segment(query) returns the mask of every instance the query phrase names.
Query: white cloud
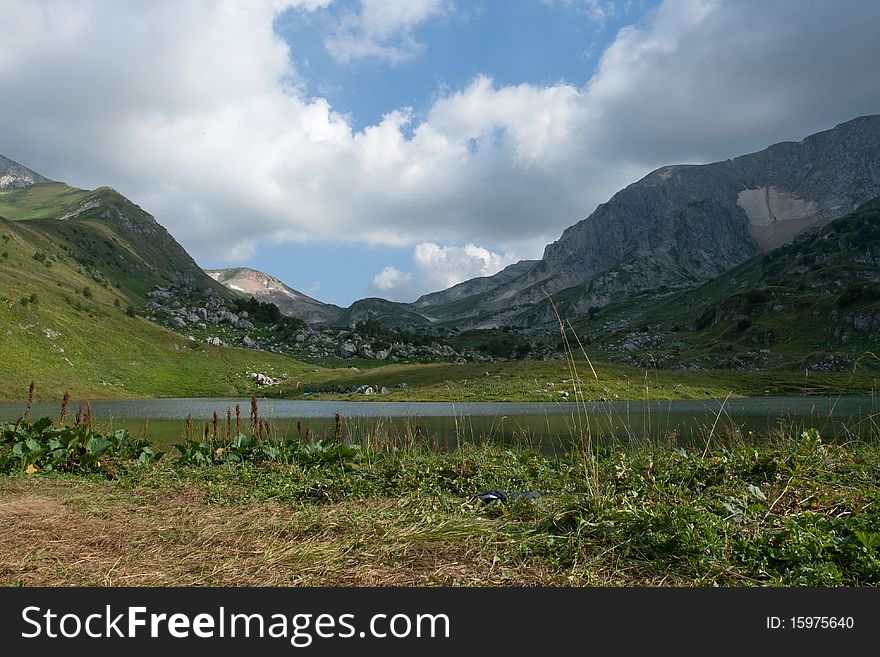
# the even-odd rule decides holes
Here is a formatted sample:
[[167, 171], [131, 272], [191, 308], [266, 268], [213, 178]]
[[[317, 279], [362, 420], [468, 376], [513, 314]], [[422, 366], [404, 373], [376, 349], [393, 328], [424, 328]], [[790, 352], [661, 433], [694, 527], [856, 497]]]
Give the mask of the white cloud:
[[417, 270], [416, 274], [399, 270], [392, 266], [387, 266], [373, 278], [372, 287], [393, 300], [412, 301], [423, 294], [444, 289], [466, 280], [476, 277], [491, 276], [510, 264], [517, 261], [513, 254], [500, 254], [473, 244], [467, 244], [463, 246], [442, 246], [434, 242], [421, 242], [414, 247], [412, 257]]
[[[0, 152], [46, 175], [88, 188], [110, 184], [156, 215], [197, 259], [246, 256], [262, 241], [344, 240], [403, 246], [431, 243], [410, 285], [469, 276], [491, 270], [499, 261], [439, 244], [488, 244], [498, 254], [540, 255], [541, 247], [622, 187], [661, 164], [706, 161], [734, 156], [783, 139], [796, 139], [861, 114], [880, 112], [876, 65], [880, 48], [873, 32], [880, 19], [880, 3], [851, 3], [844, 12], [833, 3], [811, 3], [808, 12], [795, 0], [730, 3], [689, 0], [665, 2], [639, 25], [623, 29], [603, 54], [596, 74], [582, 85], [499, 85], [484, 75], [438, 98], [420, 123], [406, 108], [391, 108], [381, 121], [359, 132], [323, 98], [308, 98], [301, 92], [288, 45], [273, 30], [273, 20], [292, 5], [304, 11], [328, 2], [120, 2], [59, 0], [51, 2], [6, 3], [0, 23]], [[363, 3], [355, 32], [394, 49], [407, 42], [415, 26], [446, 7], [441, 2]]]
[[587, 17], [594, 22], [600, 25], [604, 24], [607, 19], [615, 16], [616, 12], [615, 4], [613, 0], [541, 0], [548, 5], [562, 5], [576, 9], [579, 13]]
[[399, 288], [412, 280], [412, 273], [401, 271], [392, 266], [387, 266], [373, 278], [373, 287], [379, 291], [386, 292]]
[[473, 244], [467, 244], [463, 247], [441, 246], [433, 242], [421, 242], [414, 248], [413, 259], [419, 269], [428, 290], [445, 289], [470, 278], [493, 275], [516, 260], [513, 256], [505, 254], [499, 254]]
[[339, 19], [335, 32], [325, 40], [325, 45], [332, 56], [340, 62], [369, 58], [384, 60], [394, 64], [410, 59], [424, 49], [424, 44], [417, 41], [413, 33], [414, 29], [427, 20], [443, 14], [448, 8], [445, 0], [360, 0], [359, 11], [346, 13]]

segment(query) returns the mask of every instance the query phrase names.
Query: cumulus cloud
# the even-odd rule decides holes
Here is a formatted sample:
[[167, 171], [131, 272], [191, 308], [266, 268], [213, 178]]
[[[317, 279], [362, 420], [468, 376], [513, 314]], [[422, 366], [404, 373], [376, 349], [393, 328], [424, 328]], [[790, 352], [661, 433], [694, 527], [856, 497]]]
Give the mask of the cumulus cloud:
[[424, 48], [424, 44], [417, 41], [413, 33], [414, 29], [430, 18], [443, 14], [448, 7], [443, 0], [360, 0], [359, 10], [344, 13], [339, 19], [334, 33], [325, 40], [325, 45], [332, 56], [340, 62], [369, 58], [384, 60], [396, 64], [413, 57]]
[[[452, 261], [465, 272], [482, 272], [485, 259], [448, 244], [485, 244], [496, 252], [538, 257], [542, 246], [634, 179], [663, 164], [724, 159], [785, 139], [796, 139], [856, 116], [880, 111], [875, 28], [880, 22], [880, 3], [811, 3], [808, 12], [798, 0], [727, 3], [707, 0], [667, 0], [637, 25], [621, 30], [589, 80], [551, 85], [500, 85], [485, 75], [438, 97], [420, 121], [407, 108], [391, 108], [381, 121], [358, 131], [324, 99], [305, 96], [289, 46], [273, 31], [273, 20], [291, 7], [303, 12], [329, 3], [318, 0], [119, 3], [106, 0], [8, 3], [0, 23], [0, 152], [48, 176], [88, 188], [109, 183], [153, 213], [199, 259], [224, 254], [232, 265], [263, 241], [339, 240], [405, 246], [431, 242], [417, 280], [451, 281]], [[366, 2], [341, 32], [387, 47], [407, 46], [417, 24], [443, 11], [444, 2]]]
[[511, 256], [497, 253], [473, 244], [467, 244], [463, 247], [441, 246], [433, 242], [424, 242], [416, 245], [413, 254], [413, 260], [420, 270], [429, 289], [445, 289], [470, 278], [493, 275], [516, 260]]
[[423, 294], [447, 288], [469, 279], [477, 277], [490, 276], [517, 261], [513, 254], [494, 252], [486, 248], [471, 244], [460, 246], [443, 246], [434, 242], [421, 242], [414, 247], [412, 257], [416, 270], [416, 274], [399, 270], [392, 266], [386, 267], [374, 277], [372, 285], [374, 289], [395, 300], [412, 301]]
[[412, 280], [412, 273], [402, 271], [392, 266], [387, 266], [373, 278], [373, 287], [379, 291], [386, 292], [407, 284]]

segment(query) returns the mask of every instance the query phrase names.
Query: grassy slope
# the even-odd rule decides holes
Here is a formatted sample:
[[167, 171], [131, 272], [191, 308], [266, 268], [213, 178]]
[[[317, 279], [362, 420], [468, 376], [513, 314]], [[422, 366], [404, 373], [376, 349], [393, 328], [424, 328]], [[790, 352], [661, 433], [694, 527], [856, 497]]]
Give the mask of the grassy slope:
[[[37, 398], [56, 399], [67, 389], [77, 396], [108, 397], [246, 394], [254, 389], [248, 373], [257, 370], [274, 376], [295, 375], [307, 366], [290, 359], [267, 353], [237, 349], [216, 348], [186, 340], [139, 317], [127, 317], [125, 310], [129, 305], [141, 306], [143, 293], [154, 284], [166, 280], [154, 265], [159, 253], [149, 253], [143, 245], [132, 245], [129, 232], [92, 217], [61, 222], [40, 217], [64, 211], [71, 198], [76, 206], [84, 197], [63, 186], [49, 184], [32, 187], [31, 196], [17, 191], [0, 195], [8, 213], [12, 199], [28, 221], [0, 220], [0, 358], [0, 399], [22, 399], [31, 380], [37, 381]], [[177, 268], [185, 264], [181, 257], [170, 265]], [[20, 302], [36, 294], [37, 303]], [[36, 253], [45, 255], [41, 262], [33, 258]]]
[[26, 220], [42, 218], [56, 218], [62, 216], [72, 208], [76, 207], [89, 197], [91, 192], [74, 188], [58, 182], [49, 182], [9, 191], [0, 192], [0, 216], [16, 220]]

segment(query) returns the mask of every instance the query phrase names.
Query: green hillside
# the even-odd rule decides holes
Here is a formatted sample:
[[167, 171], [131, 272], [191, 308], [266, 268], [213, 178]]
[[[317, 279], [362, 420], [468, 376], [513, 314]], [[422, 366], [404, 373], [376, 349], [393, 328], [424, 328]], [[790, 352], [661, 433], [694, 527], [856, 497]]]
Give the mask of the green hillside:
[[259, 351], [210, 346], [169, 331], [138, 316], [147, 292], [156, 286], [179, 282], [227, 298], [230, 293], [207, 276], [177, 242], [147, 213], [108, 187], [88, 192], [57, 183], [44, 183], [0, 194], [0, 249], [0, 395], [0, 399], [19, 399], [25, 396], [30, 380], [36, 380], [38, 398], [54, 399], [69, 389], [73, 395], [99, 397], [247, 394], [255, 390], [249, 373], [258, 371], [280, 379], [294, 376], [306, 366], [288, 358]]

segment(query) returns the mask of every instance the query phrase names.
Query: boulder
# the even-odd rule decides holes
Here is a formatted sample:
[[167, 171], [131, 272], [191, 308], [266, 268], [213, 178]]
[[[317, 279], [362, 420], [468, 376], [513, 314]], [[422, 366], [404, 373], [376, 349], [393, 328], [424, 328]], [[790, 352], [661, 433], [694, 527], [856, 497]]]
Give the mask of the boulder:
[[357, 355], [358, 351], [357, 347], [350, 341], [345, 341], [340, 345], [339, 350], [339, 355], [344, 358], [349, 358], [353, 357]]
[[275, 385], [277, 382], [273, 379], [267, 375], [260, 373], [252, 373], [251, 376], [252, 380], [256, 382], [259, 385], [266, 385], [268, 386]]

